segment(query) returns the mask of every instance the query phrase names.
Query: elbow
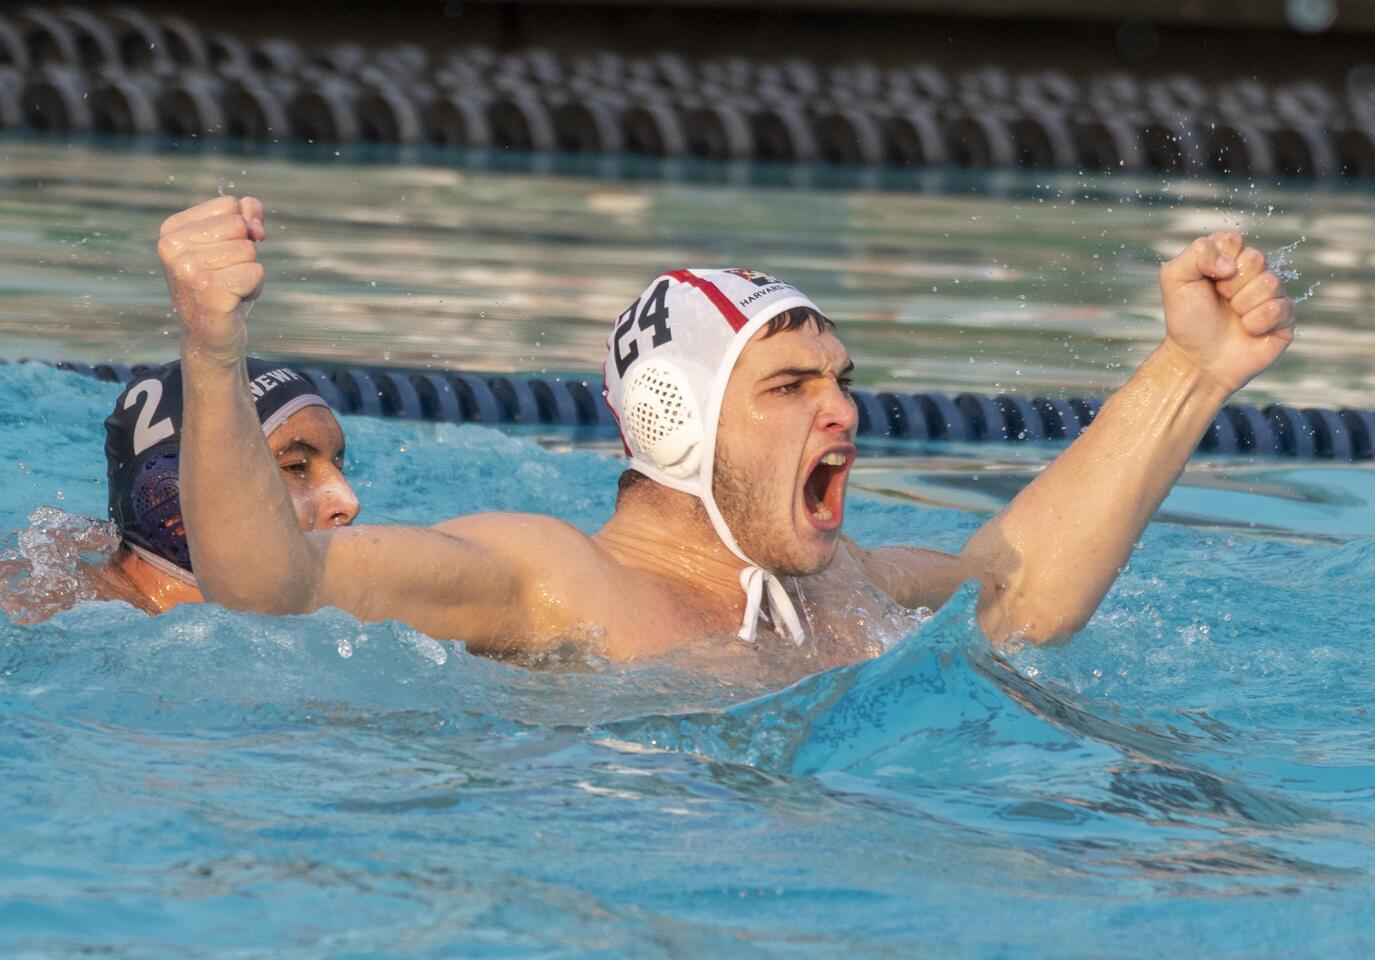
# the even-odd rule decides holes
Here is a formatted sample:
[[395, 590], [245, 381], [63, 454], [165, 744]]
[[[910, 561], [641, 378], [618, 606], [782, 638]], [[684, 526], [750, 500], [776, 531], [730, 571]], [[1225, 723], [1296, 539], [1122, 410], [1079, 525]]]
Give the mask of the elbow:
[[1010, 590], [996, 586], [986, 588], [977, 612], [980, 628], [994, 645], [998, 647], [1029, 643], [1039, 646], [1053, 646], [1063, 644], [1087, 625], [1092, 613], [1082, 615], [1028, 601]]
[[1028, 584], [1025, 570], [1019, 568], [1011, 572], [984, 564], [979, 577], [980, 593], [977, 609], [977, 617], [981, 630], [996, 647], [1030, 643], [1039, 646], [1062, 644], [1086, 626], [1096, 606], [1086, 606], [1080, 598], [1066, 596], [1051, 585], [1039, 582]]
[[1054, 625], [1032, 620], [1015, 629], [999, 624], [994, 626], [982, 621], [980, 625], [992, 644], [1000, 647], [1031, 643], [1036, 646], [1059, 646], [1069, 641], [1081, 627], [1068, 624]]
[[318, 578], [305, 562], [286, 562], [284, 557], [262, 556], [247, 559], [225, 549], [204, 549], [193, 540], [191, 544], [192, 566], [204, 599], [229, 609], [277, 616], [311, 612], [320, 606], [316, 601]]
[[228, 609], [278, 616], [312, 612], [319, 607], [313, 601], [313, 594], [303, 590], [283, 589], [281, 585], [274, 589], [265, 586], [260, 590], [249, 584], [216, 585], [212, 584], [202, 584], [202, 592], [206, 601], [215, 603]]
[[1039, 646], [1063, 644], [1088, 624], [1111, 581], [1102, 582], [1101, 578], [1081, 577], [1071, 582], [1053, 566], [1024, 563], [1019, 554], [1008, 549], [991, 550], [987, 538], [976, 533], [960, 556], [981, 572], [981, 587], [977, 615], [982, 632], [997, 646], [1031, 643]]

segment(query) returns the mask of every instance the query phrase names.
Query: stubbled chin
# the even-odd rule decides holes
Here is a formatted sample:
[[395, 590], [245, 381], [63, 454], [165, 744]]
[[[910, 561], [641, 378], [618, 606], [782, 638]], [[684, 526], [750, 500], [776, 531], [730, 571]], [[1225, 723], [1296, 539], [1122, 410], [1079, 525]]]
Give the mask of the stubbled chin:
[[817, 546], [821, 548], [818, 554], [814, 554], [815, 558], [803, 575], [812, 575], [822, 572], [830, 566], [836, 555], [839, 545], [839, 528], [832, 531], [814, 531], [822, 540]]
[[836, 555], [839, 544], [839, 539], [832, 539], [824, 543], [813, 542], [801, 551], [794, 550], [792, 558], [788, 562], [779, 564], [772, 572], [779, 576], [798, 577], [807, 577], [822, 573], [831, 565]]

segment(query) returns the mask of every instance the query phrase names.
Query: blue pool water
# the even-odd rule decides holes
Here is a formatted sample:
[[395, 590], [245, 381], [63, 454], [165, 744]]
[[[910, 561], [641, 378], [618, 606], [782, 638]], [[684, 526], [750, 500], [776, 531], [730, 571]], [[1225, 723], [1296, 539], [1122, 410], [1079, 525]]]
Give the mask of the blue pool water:
[[[1369, 642], [1375, 550], [1368, 470], [1327, 468], [1225, 494], [1207, 482], [1171, 499], [1179, 522], [1157, 522], [1092, 624], [1066, 647], [994, 654], [972, 626], [968, 591], [878, 660], [814, 676], [782, 690], [652, 666], [533, 671], [470, 656], [397, 625], [364, 625], [335, 610], [282, 620], [189, 606], [154, 620], [118, 604], [85, 604], [40, 626], [0, 625], [0, 955], [20, 957], [837, 957], [1367, 957], [1375, 947], [1375, 652]], [[349, 461], [367, 520], [423, 522], [490, 508], [552, 511], [591, 531], [609, 514], [619, 462], [592, 450], [554, 451], [485, 429], [348, 419]], [[118, 389], [42, 367], [0, 367], [0, 529], [23, 530], [37, 504], [98, 516], [105, 502], [99, 425]], [[892, 464], [857, 478], [850, 519], [857, 540], [958, 547], [998, 497], [959, 488], [965, 509], [919, 505], [946, 485], [935, 472], [902, 481]], [[1249, 495], [1248, 510], [1218, 508]]]

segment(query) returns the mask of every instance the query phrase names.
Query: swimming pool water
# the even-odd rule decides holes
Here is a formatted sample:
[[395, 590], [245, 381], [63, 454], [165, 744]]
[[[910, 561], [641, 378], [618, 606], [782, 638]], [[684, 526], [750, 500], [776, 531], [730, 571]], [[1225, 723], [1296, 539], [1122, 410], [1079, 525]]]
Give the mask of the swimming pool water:
[[[475, 657], [394, 624], [364, 625], [337, 611], [280, 619], [186, 606], [154, 620], [118, 604], [85, 604], [40, 626], [0, 625], [0, 955], [28, 957], [788, 957], [1365, 957], [1375, 948], [1375, 737], [1372, 732], [1375, 538], [1368, 469], [1307, 468], [1300, 482], [1271, 465], [1266, 481], [1232, 491], [1252, 507], [1226, 506], [1219, 466], [1174, 500], [1177, 523], [1156, 523], [1091, 625], [1065, 647], [993, 653], [973, 628], [967, 591], [879, 659], [814, 676], [782, 690], [647, 665], [532, 671]], [[346, 419], [350, 468], [368, 521], [427, 522], [479, 509], [549, 510], [590, 531], [609, 515], [619, 461], [593, 451], [556, 452], [479, 427]], [[41, 367], [0, 367], [0, 529], [20, 529], [37, 503], [102, 516], [105, 500], [100, 424], [118, 388]], [[963, 484], [883, 461], [858, 477], [847, 529], [861, 541], [957, 547], [1010, 485], [1008, 472], [967, 464]]]
[[1363, 189], [1035, 173], [944, 176], [937, 192], [888, 192], [656, 180], [523, 175], [439, 165], [365, 165], [336, 158], [314, 163], [216, 153], [135, 153], [0, 137], [0, 358], [140, 362], [173, 358], [177, 329], [153, 248], [159, 225], [170, 213], [220, 192], [260, 194], [269, 208], [269, 238], [261, 250], [269, 285], [253, 317], [256, 350], [273, 356], [478, 370], [587, 371], [601, 367], [609, 324], [659, 271], [686, 266], [752, 266], [794, 281], [840, 324], [861, 385], [949, 391], [1098, 394], [1114, 389], [1161, 336], [1156, 266], [1201, 233], [1238, 226], [1296, 273], [1291, 292], [1312, 295], [1302, 306], [1299, 346], [1240, 395], [1244, 402], [1369, 407], [1375, 394], [1375, 192]]

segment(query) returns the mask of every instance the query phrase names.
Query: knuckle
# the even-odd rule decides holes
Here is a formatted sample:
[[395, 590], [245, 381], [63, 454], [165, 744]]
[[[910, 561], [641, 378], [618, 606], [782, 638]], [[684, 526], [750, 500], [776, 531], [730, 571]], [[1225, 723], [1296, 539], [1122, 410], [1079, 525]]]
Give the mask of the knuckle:
[[174, 258], [171, 264], [172, 269], [180, 275], [187, 278], [191, 278], [198, 269], [200, 265], [197, 257], [191, 253], [181, 253]]
[[214, 239], [228, 240], [239, 239], [247, 236], [247, 223], [244, 217], [236, 213], [231, 213], [219, 218], [217, 223], [209, 231]]
[[228, 264], [243, 262], [245, 258], [244, 244], [248, 241], [240, 239], [225, 242], [220, 248], [216, 258], [218, 262]]

